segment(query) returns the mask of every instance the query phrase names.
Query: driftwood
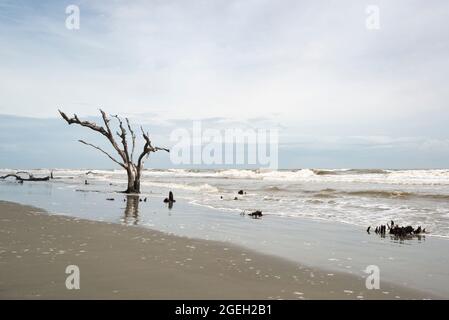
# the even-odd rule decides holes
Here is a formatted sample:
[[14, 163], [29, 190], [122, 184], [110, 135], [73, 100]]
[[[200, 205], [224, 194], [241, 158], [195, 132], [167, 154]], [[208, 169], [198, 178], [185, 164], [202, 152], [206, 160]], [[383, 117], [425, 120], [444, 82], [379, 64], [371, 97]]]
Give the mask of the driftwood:
[[[416, 229], [409, 225], [410, 226], [400, 226], [394, 223], [394, 221], [391, 221], [390, 224], [383, 225], [377, 226], [376, 227], [374, 231], [377, 234], [384, 236], [387, 234], [387, 229], [388, 227], [388, 232], [389, 234], [399, 238], [409, 238], [416, 235], [420, 236], [419, 235], [427, 233], [426, 229], [419, 226]], [[366, 230], [369, 235], [370, 233], [371, 226], [370, 225]]]
[[[117, 120], [119, 129], [116, 134], [120, 139], [121, 146], [116, 140], [110, 125], [110, 119], [103, 110], [99, 109], [101, 114], [104, 126], [100, 126], [93, 122], [80, 120], [76, 114], [69, 118], [64, 112], [58, 110], [63, 119], [70, 125], [75, 124], [85, 127], [97, 132], [106, 137], [120, 158], [116, 158], [102, 148], [82, 140], [78, 141], [99, 151], [104, 154], [121, 167], [126, 170], [128, 178], [128, 185], [126, 193], [140, 193], [140, 184], [141, 174], [145, 161], [151, 152], [164, 151], [169, 152], [169, 149], [153, 146], [148, 134], [140, 127], [142, 136], [145, 142], [142, 150], [136, 161], [134, 161], [134, 152], [136, 145], [136, 135], [130, 124], [128, 118], [125, 118], [126, 124], [126, 128], [121, 118], [117, 115], [110, 116]], [[128, 133], [131, 137], [131, 148], [128, 144]]]
[[170, 210], [173, 206], [174, 202], [176, 202], [176, 200], [174, 200], [173, 194], [171, 190], [169, 193], [169, 197], [164, 199], [163, 201], [164, 203], [168, 203], [168, 207]]
[[262, 211], [258, 210], [256, 210], [256, 211], [248, 213], [245, 212], [247, 211], [243, 211], [239, 214], [242, 216], [248, 215], [249, 216], [255, 219], [261, 218], [263, 216]]
[[169, 192], [169, 197], [164, 199], [164, 201], [162, 202], [167, 203], [173, 203], [177, 201], [173, 199], [175, 198], [174, 197], [172, 191]]
[[261, 218], [263, 215], [261, 211], [257, 210], [257, 211], [252, 212], [247, 215], [251, 216], [253, 218]]
[[[19, 171], [15, 173], [17, 174], [8, 174], [4, 176], [0, 176], [0, 179], [6, 179], [9, 177], [14, 177], [17, 181], [21, 182], [28, 181], [46, 181], [50, 180], [50, 176], [40, 177], [34, 177], [32, 174], [25, 171]], [[29, 178], [21, 177], [20, 174], [27, 174]]]

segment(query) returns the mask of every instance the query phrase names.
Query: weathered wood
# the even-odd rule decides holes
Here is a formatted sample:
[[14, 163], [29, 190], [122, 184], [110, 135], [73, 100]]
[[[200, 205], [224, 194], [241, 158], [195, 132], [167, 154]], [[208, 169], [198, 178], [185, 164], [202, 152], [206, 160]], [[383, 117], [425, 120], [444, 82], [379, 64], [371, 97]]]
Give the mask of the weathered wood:
[[167, 199], [166, 197], [164, 200], [164, 203], [173, 203], [177, 201], [173, 199], [175, 198], [174, 197], [172, 191], [169, 191], [169, 195]]
[[[125, 118], [127, 127], [127, 131], [121, 118], [117, 115], [110, 116], [117, 120], [119, 129], [115, 134], [120, 138], [121, 148], [115, 139], [110, 126], [110, 120], [104, 111], [100, 109], [104, 125], [105, 126], [100, 126], [93, 122], [87, 121], [81, 121], [75, 113], [73, 117], [68, 117], [65, 113], [60, 110], [58, 110], [62, 117], [69, 125], [73, 124], [77, 124], [81, 126], [86, 127], [101, 134], [107, 138], [120, 157], [120, 159], [115, 158], [111, 154], [99, 147], [79, 139], [79, 142], [89, 146], [101, 152], [110, 158], [114, 162], [126, 170], [128, 179], [128, 186], [124, 193], [140, 193], [140, 184], [141, 174], [144, 164], [144, 158], [147, 158], [151, 152], [156, 152], [161, 150], [169, 152], [169, 149], [152, 146], [148, 133], [145, 133], [142, 127], [141, 128], [142, 133], [145, 143], [142, 151], [138, 158], [137, 163], [134, 162], [134, 154], [136, 142], [136, 135], [132, 129], [128, 118]], [[131, 152], [130, 152], [127, 139], [128, 132], [128, 130], [131, 136]]]
[[254, 218], [261, 218], [263, 216], [262, 211], [258, 210], [253, 212], [252, 212], [248, 214], [250, 216]]
[[[411, 226], [412, 225], [404, 226], [400, 226], [394, 223], [394, 221], [391, 221], [391, 224], [376, 226], [375, 231], [375, 233], [380, 235], [384, 238], [387, 233], [387, 226], [389, 231], [388, 233], [393, 236], [401, 239], [405, 239], [410, 238], [414, 236], [419, 236], [419, 235], [427, 233], [425, 227], [424, 229], [420, 226], [419, 225], [416, 229]], [[370, 233], [371, 226], [369, 226], [367, 230], [368, 233]]]
[[[0, 176], [0, 179], [6, 179], [9, 177], [13, 177], [18, 181], [22, 182], [27, 181], [48, 181], [50, 178], [50, 176], [40, 177], [35, 177], [31, 174], [27, 172], [23, 171], [20, 171], [15, 174], [8, 174], [4, 176]], [[27, 174], [28, 176], [28, 178], [21, 177], [19, 174]]]

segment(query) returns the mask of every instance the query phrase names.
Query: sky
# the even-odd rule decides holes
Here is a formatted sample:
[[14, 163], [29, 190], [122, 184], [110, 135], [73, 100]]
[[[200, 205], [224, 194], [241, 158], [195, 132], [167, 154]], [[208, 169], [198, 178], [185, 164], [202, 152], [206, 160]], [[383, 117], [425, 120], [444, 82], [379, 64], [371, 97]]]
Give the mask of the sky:
[[[97, 116], [99, 106], [110, 113], [127, 116], [151, 129], [153, 140], [171, 146], [167, 136], [178, 127], [191, 127], [192, 120], [202, 120], [205, 127], [249, 126], [256, 128], [277, 128], [279, 132], [279, 165], [286, 168], [314, 167], [339, 168], [449, 168], [449, 27], [449, 2], [444, 0], [422, 1], [417, 0], [373, 1], [230, 0], [40, 1], [0, 0], [0, 167], [112, 167], [110, 161], [94, 151], [78, 145], [77, 139], [85, 134], [96, 142], [98, 137], [66, 125], [58, 117], [57, 108], [89, 118]], [[74, 4], [80, 9], [80, 29], [66, 28], [66, 7]], [[374, 6], [379, 9], [378, 29], [367, 28], [367, 20], [372, 17], [366, 6]], [[158, 155], [149, 166], [171, 167], [166, 157]], [[74, 158], [58, 150], [77, 150], [82, 157]]]

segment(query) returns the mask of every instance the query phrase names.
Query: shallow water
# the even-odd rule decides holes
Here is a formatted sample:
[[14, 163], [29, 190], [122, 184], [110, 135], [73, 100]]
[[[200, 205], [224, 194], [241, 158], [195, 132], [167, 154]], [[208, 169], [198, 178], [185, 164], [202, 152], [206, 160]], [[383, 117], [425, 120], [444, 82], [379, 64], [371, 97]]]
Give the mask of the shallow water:
[[[52, 213], [61, 214], [82, 218], [148, 227], [158, 230], [185, 236], [231, 242], [265, 253], [280, 256], [304, 264], [334, 271], [343, 271], [360, 276], [360, 281], [364, 281], [364, 271], [368, 265], [378, 265], [381, 271], [381, 280], [392, 282], [449, 297], [449, 249], [449, 240], [426, 236], [404, 241], [400, 241], [389, 236], [382, 238], [374, 234], [368, 235], [364, 228], [342, 223], [287, 216], [267, 215], [260, 219], [252, 219], [247, 216], [242, 216], [238, 211], [213, 209], [200, 205], [193, 205], [191, 199], [180, 197], [174, 192], [178, 200], [170, 210], [162, 201], [169, 189], [159, 187], [148, 188], [140, 198], [148, 197], [146, 202], [114, 192], [121, 189], [121, 185], [112, 185], [102, 180], [89, 179], [91, 184], [86, 186], [81, 180], [64, 179], [59, 181], [28, 183], [0, 182], [0, 200], [7, 200], [40, 207]], [[226, 199], [221, 201], [226, 203], [235, 201]], [[112, 197], [116, 200], [112, 201], [105, 200]]]
[[[319, 170], [308, 169], [271, 171], [267, 170], [192, 170], [173, 169], [169, 170], [146, 170], [143, 175], [142, 188], [145, 193], [160, 189], [171, 189], [179, 197], [187, 200], [191, 203], [211, 208], [226, 210], [230, 212], [240, 212], [244, 210], [262, 210], [265, 215], [290, 216], [346, 223], [366, 228], [370, 225], [385, 224], [392, 220], [401, 225], [421, 226], [431, 232], [432, 236], [449, 237], [449, 170]], [[112, 183], [119, 189], [125, 189], [126, 176], [124, 170], [94, 170], [91, 174], [86, 175], [87, 170], [55, 170], [54, 174], [62, 184], [81, 186], [86, 178], [97, 186]], [[33, 170], [37, 174], [48, 174], [49, 170]], [[241, 188], [247, 193], [243, 195], [236, 194]], [[0, 169], [0, 174], [11, 171]], [[229, 202], [237, 196], [238, 200]]]

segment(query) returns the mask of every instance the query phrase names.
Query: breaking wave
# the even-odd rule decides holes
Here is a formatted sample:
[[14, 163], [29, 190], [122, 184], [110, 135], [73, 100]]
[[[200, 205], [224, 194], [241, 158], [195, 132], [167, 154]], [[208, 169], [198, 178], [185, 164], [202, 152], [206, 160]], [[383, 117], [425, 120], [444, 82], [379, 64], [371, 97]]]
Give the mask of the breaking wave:
[[[434, 234], [449, 236], [449, 170], [395, 170], [373, 169], [341, 169], [245, 170], [229, 169], [225, 170], [157, 169], [148, 169], [143, 172], [142, 179], [143, 192], [165, 194], [170, 190], [174, 191], [176, 197], [185, 198], [197, 204], [219, 209], [226, 209], [232, 211], [261, 209], [265, 214], [294, 216], [351, 223], [364, 226], [376, 223], [384, 223], [391, 219], [406, 224], [423, 224]], [[58, 182], [75, 189], [112, 190], [120, 188], [126, 184], [126, 172], [122, 170], [102, 170], [37, 169], [28, 171], [37, 176], [49, 175], [52, 170]], [[0, 169], [0, 175], [17, 171], [10, 169]], [[89, 189], [84, 186], [85, 180], [89, 180]], [[239, 189], [246, 192], [242, 195], [238, 194]]]

